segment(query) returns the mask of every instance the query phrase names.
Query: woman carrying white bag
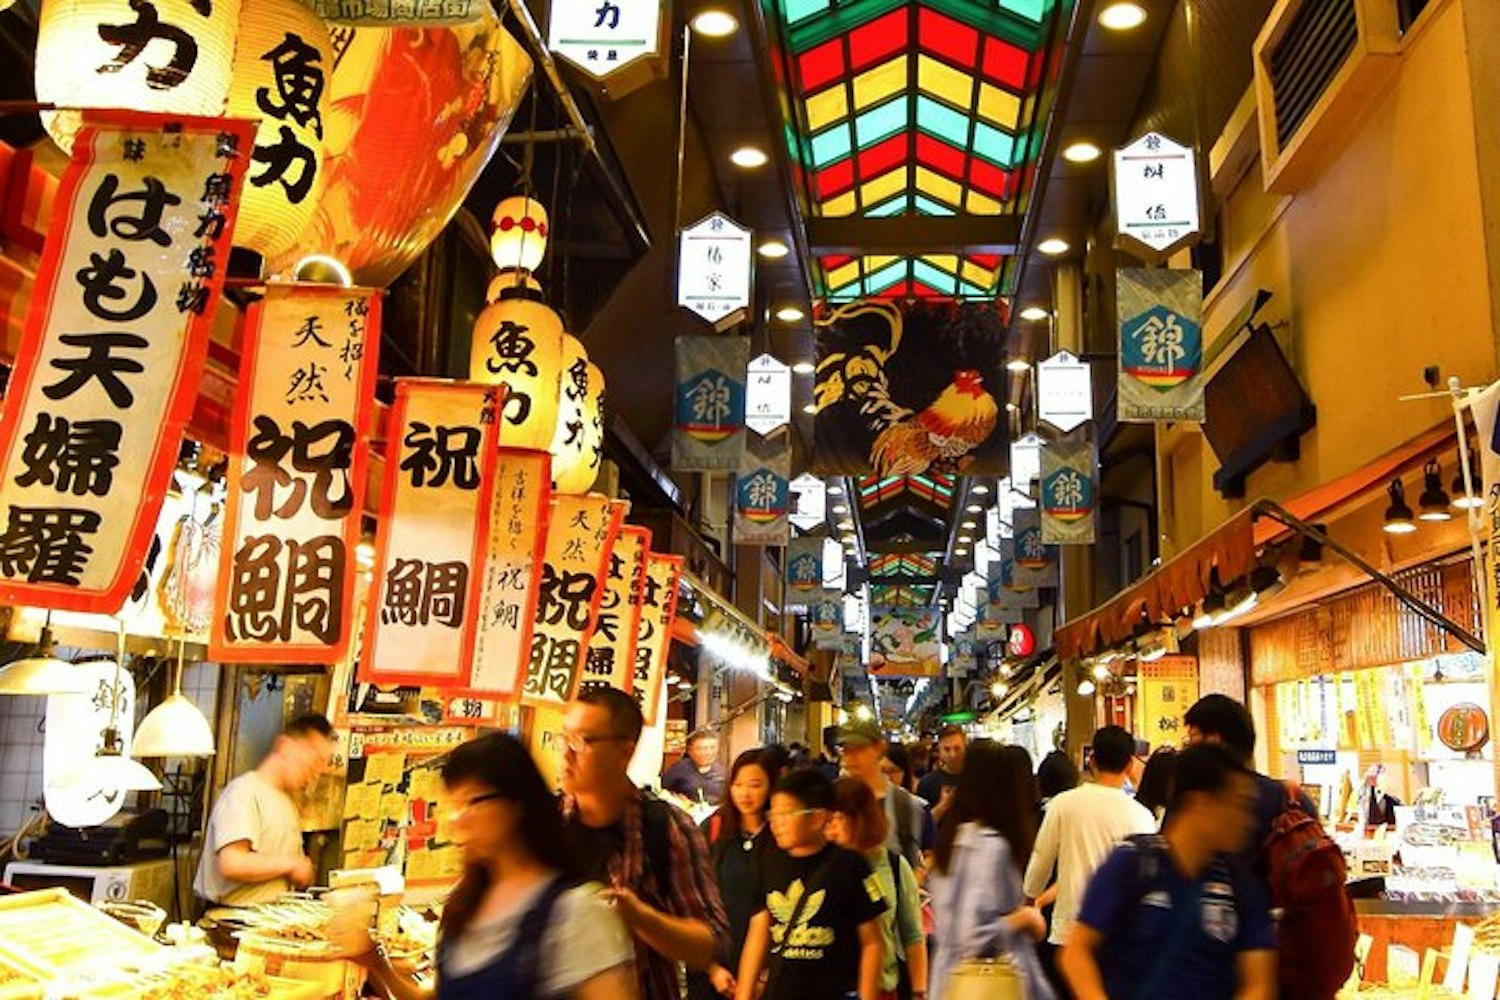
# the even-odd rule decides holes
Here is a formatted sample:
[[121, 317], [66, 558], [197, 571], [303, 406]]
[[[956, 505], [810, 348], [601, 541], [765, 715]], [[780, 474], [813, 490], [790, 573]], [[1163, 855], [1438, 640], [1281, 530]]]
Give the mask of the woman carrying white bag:
[[930, 967], [930, 1000], [1054, 1000], [1054, 994], [1043, 973], [1034, 945], [1045, 935], [1046, 924], [1039, 910], [1025, 905], [1020, 881], [1038, 829], [1036, 793], [1005, 760], [1006, 749], [986, 740], [971, 746], [949, 809], [942, 822], [935, 848], [935, 863], [927, 883], [933, 898], [935, 948]]

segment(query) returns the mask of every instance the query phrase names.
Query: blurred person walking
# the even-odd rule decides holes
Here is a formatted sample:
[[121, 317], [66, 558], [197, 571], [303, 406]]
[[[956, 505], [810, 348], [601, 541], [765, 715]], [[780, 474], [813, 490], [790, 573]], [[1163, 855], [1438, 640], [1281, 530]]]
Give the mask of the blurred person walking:
[[886, 737], [879, 723], [873, 719], [854, 721], [840, 728], [842, 757], [845, 774], [866, 782], [881, 805], [891, 827], [886, 840], [889, 847], [906, 858], [915, 872], [925, 871], [924, 854], [931, 846], [935, 832], [930, 814], [925, 803], [913, 793], [889, 780], [880, 768], [887, 749]]
[[940, 732], [937, 746], [938, 766], [926, 774], [919, 783], [916, 790], [918, 796], [928, 802], [934, 823], [940, 823], [948, 809], [952, 794], [962, 772], [968, 744], [967, 736], [961, 727], [949, 724], [944, 726]]

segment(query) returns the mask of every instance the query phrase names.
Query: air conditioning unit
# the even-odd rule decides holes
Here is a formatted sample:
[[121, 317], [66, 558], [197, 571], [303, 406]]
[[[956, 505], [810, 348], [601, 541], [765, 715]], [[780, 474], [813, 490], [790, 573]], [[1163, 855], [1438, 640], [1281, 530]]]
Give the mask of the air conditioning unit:
[[1342, 149], [1396, 72], [1403, 41], [1402, 21], [1397, 0], [1278, 0], [1252, 48], [1264, 182], [1269, 192], [1292, 193], [1308, 184]]

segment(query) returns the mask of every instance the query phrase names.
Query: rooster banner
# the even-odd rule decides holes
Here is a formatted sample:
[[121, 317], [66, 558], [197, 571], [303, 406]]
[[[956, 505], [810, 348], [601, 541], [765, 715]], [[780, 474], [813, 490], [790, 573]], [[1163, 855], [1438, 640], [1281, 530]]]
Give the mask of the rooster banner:
[[[1087, 427], [1047, 444], [1042, 451], [1040, 542], [1048, 544], [1093, 544], [1095, 539], [1096, 486], [1094, 445], [1087, 435]], [[1027, 555], [1020, 545], [1021, 536], [1017, 527], [1018, 561]]]
[[942, 620], [936, 609], [898, 606], [876, 606], [871, 609], [870, 655], [868, 669], [871, 676], [888, 677], [904, 676], [937, 678], [941, 674], [940, 650], [942, 643]]
[[1202, 276], [1198, 270], [1122, 269], [1117, 272], [1117, 312], [1120, 340], [1118, 386], [1119, 420], [1131, 422], [1205, 421], [1202, 323]]
[[750, 347], [748, 339], [735, 336], [685, 336], [676, 338], [676, 367], [675, 427], [672, 442], [672, 466], [675, 472], [738, 472], [746, 440], [745, 421], [746, 377]]
[[736, 480], [733, 537], [734, 544], [752, 546], [786, 546], [790, 536], [789, 507], [790, 438], [783, 434], [773, 442], [747, 441]]
[[1004, 330], [1000, 314], [993, 307], [915, 308], [904, 311], [892, 303], [860, 302], [841, 307], [819, 324], [819, 360], [815, 388], [816, 406], [814, 472], [845, 475], [873, 472], [883, 477], [933, 473], [1004, 474], [1008, 461], [1007, 440], [1000, 416], [1005, 398], [1001, 361]]

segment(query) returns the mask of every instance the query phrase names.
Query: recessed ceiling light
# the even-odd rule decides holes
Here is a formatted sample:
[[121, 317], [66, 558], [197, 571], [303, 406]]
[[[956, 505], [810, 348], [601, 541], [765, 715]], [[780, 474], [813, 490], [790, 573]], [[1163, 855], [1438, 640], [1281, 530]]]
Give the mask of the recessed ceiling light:
[[760, 244], [757, 249], [760, 256], [769, 259], [778, 259], [785, 258], [790, 253], [790, 249], [786, 243], [776, 239], [767, 239]]
[[1054, 237], [1043, 240], [1037, 244], [1037, 250], [1045, 255], [1054, 256], [1065, 254], [1071, 249], [1071, 245], [1064, 239]]
[[1031, 306], [1022, 310], [1019, 315], [1021, 319], [1029, 321], [1038, 321], [1046, 319], [1050, 316], [1050, 312], [1045, 308], [1038, 306]]
[[723, 10], [709, 9], [698, 14], [692, 19], [691, 24], [693, 30], [702, 35], [709, 37], [726, 37], [739, 29], [739, 22], [733, 15]]
[[960, 557], [968, 555], [968, 549], [960, 547], [954, 549], [954, 555]]
[[966, 509], [967, 512], [972, 513], [982, 513], [985, 508], [979, 504], [970, 504]]
[[1134, 29], [1144, 23], [1147, 17], [1146, 10], [1138, 3], [1122, 0], [1110, 4], [1101, 11], [1098, 17], [1099, 23], [1106, 28], [1119, 31]]
[[972, 536], [966, 535], [961, 535], [956, 539], [961, 543], [966, 545], [972, 543], [973, 539]]
[[832, 484], [827, 486], [826, 494], [833, 496], [841, 496], [844, 494], [844, 490], [842, 486], [837, 484]]
[[1030, 370], [1031, 365], [1029, 361], [1023, 358], [1013, 358], [1007, 362], [1006, 367], [1008, 371], [1015, 373], [1024, 373]]
[[837, 529], [841, 531], [848, 532], [853, 531], [855, 527], [854, 522], [847, 520], [841, 520], [836, 524]]
[[990, 491], [989, 487], [981, 482], [971, 487], [971, 492], [976, 495], [987, 495]]
[[780, 321], [790, 323], [794, 323], [801, 320], [805, 317], [805, 313], [801, 308], [794, 306], [784, 306], [775, 311], [775, 318]]
[[1080, 164], [1089, 163], [1098, 159], [1102, 154], [1100, 147], [1089, 141], [1078, 141], [1067, 146], [1062, 153], [1064, 159], [1070, 162]]
[[815, 415], [818, 411], [815, 403], [810, 403], [803, 406], [802, 411], [804, 414]]
[[848, 513], [849, 509], [846, 505], [838, 504], [833, 507], [832, 510], [835, 515], [844, 515]]
[[804, 375], [813, 374], [816, 370], [815, 365], [811, 362], [796, 362], [792, 367], [793, 374]]
[[751, 146], [737, 148], [730, 156], [731, 161], [737, 166], [748, 169], [763, 167], [769, 160], [768, 155], [761, 149]]

